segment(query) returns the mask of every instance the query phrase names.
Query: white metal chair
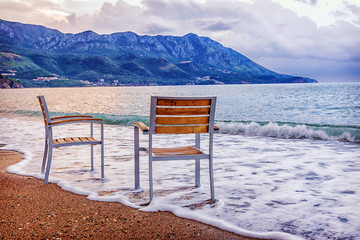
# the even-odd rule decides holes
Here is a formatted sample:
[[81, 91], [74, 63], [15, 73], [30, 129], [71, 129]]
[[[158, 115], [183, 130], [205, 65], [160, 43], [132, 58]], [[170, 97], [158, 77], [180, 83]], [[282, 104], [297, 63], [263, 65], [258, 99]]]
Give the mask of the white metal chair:
[[[68, 116], [54, 117], [50, 117], [46, 102], [44, 96], [37, 96], [40, 104], [44, 119], [45, 127], [45, 146], [41, 172], [43, 174], [45, 170], [45, 166], [46, 164], [46, 169], [44, 181], [47, 185], [49, 176], [51, 164], [53, 148], [57, 148], [62, 147], [76, 145], [91, 145], [91, 171], [95, 170], [94, 169], [93, 158], [93, 145], [101, 144], [101, 177], [103, 180], [104, 176], [104, 133], [103, 120], [94, 118], [92, 116], [84, 115]], [[90, 136], [86, 137], [79, 137], [53, 138], [53, 127], [66, 124], [72, 124], [75, 123], [90, 123]], [[96, 140], [93, 136], [93, 123], [97, 123], [101, 124], [101, 140]]]
[[[146, 151], [149, 156], [149, 177], [150, 203], [153, 198], [153, 184], [152, 167], [153, 161], [184, 160], [195, 160], [195, 187], [200, 187], [200, 159], [208, 159], [209, 163], [210, 186], [211, 194], [211, 202], [215, 201], [213, 169], [213, 133], [220, 131], [214, 124], [214, 120], [216, 101], [216, 97], [167, 97], [151, 96], [150, 118], [149, 127], [141, 122], [134, 122], [134, 143], [135, 165], [135, 189], [140, 189], [140, 178], [139, 151]], [[157, 134], [195, 134], [195, 145], [191, 146], [172, 148], [153, 148], [153, 135]], [[200, 150], [200, 133], [209, 133], [209, 147], [207, 153]], [[139, 146], [139, 128], [142, 133], [149, 136], [148, 148]]]

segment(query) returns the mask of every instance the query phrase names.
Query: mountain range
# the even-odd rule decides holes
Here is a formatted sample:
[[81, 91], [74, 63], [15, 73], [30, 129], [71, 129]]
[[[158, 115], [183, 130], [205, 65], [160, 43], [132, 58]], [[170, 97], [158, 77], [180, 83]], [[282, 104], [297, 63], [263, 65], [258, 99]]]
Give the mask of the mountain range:
[[105, 83], [115, 83], [129, 85], [173, 85], [196, 84], [216, 84], [301, 83], [318, 82], [309, 78], [276, 73], [256, 63], [233, 49], [225, 47], [219, 43], [207, 37], [201, 37], [192, 33], [181, 36], [140, 36], [132, 32], [123, 32], [100, 35], [92, 31], [87, 31], [75, 34], [65, 33], [42, 26], [5, 21], [0, 19], [0, 70], [9, 70], [16, 71], [16, 78], [23, 80], [44, 77], [56, 76], [63, 79], [82, 80], [87, 80], [94, 83], [100, 80]]

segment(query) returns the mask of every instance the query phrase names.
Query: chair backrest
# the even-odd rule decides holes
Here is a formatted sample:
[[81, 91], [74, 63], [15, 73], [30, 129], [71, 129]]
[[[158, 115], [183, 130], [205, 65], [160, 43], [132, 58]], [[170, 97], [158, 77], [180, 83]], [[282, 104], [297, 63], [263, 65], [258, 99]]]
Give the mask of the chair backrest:
[[51, 119], [49, 113], [46, 103], [44, 96], [37, 96], [38, 99], [40, 104], [44, 119], [44, 122], [46, 126], [50, 124], [51, 123]]
[[215, 113], [216, 97], [171, 97], [151, 96], [150, 123], [149, 134], [178, 134], [201, 133], [209, 133], [214, 131], [214, 117]]

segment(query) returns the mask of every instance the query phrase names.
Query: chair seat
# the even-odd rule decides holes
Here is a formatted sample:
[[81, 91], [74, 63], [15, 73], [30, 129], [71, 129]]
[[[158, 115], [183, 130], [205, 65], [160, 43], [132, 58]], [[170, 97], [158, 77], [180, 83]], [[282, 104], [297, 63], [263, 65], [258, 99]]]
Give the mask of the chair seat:
[[152, 149], [154, 157], [155, 156], [171, 156], [188, 155], [196, 155], [205, 154], [197, 148], [190, 146], [187, 147], [169, 148], [154, 148]]
[[100, 142], [92, 137], [69, 137], [67, 138], [62, 138], [54, 139], [53, 142], [54, 146], [62, 144], [77, 144], [75, 143], [82, 144], [88, 144]]

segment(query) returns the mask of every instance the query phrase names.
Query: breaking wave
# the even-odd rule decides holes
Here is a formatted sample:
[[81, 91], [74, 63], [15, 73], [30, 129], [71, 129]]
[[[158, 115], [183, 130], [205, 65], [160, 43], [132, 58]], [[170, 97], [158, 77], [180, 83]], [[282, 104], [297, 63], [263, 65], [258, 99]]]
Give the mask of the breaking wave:
[[[310, 124], [286, 122], [266, 122], [244, 121], [225, 121], [219, 120], [215, 123], [220, 129], [221, 134], [252, 136], [260, 136], [285, 139], [305, 139], [331, 141], [338, 141], [360, 143], [360, 126], [337, 125], [323, 124]], [[87, 113], [94, 117], [103, 119], [106, 124], [126, 126], [132, 126], [135, 121], [141, 121], [148, 125], [149, 121], [149, 116], [123, 115], [117, 115], [97, 113]], [[1, 113], [8, 115], [12, 114], [31, 117], [41, 117], [42, 113], [38, 111], [28, 111], [19, 110], [15, 111], [2, 111]], [[79, 113], [52, 112], [51, 116], [75, 115], [79, 115]]]
[[261, 136], [286, 139], [308, 139], [315, 140], [336, 141], [340, 141], [360, 143], [360, 126], [343, 126], [331, 125], [309, 124], [290, 123], [274, 122], [256, 122], [242, 121], [240, 122], [218, 122], [217, 124], [219, 127], [222, 134], [242, 135], [249, 136]]

